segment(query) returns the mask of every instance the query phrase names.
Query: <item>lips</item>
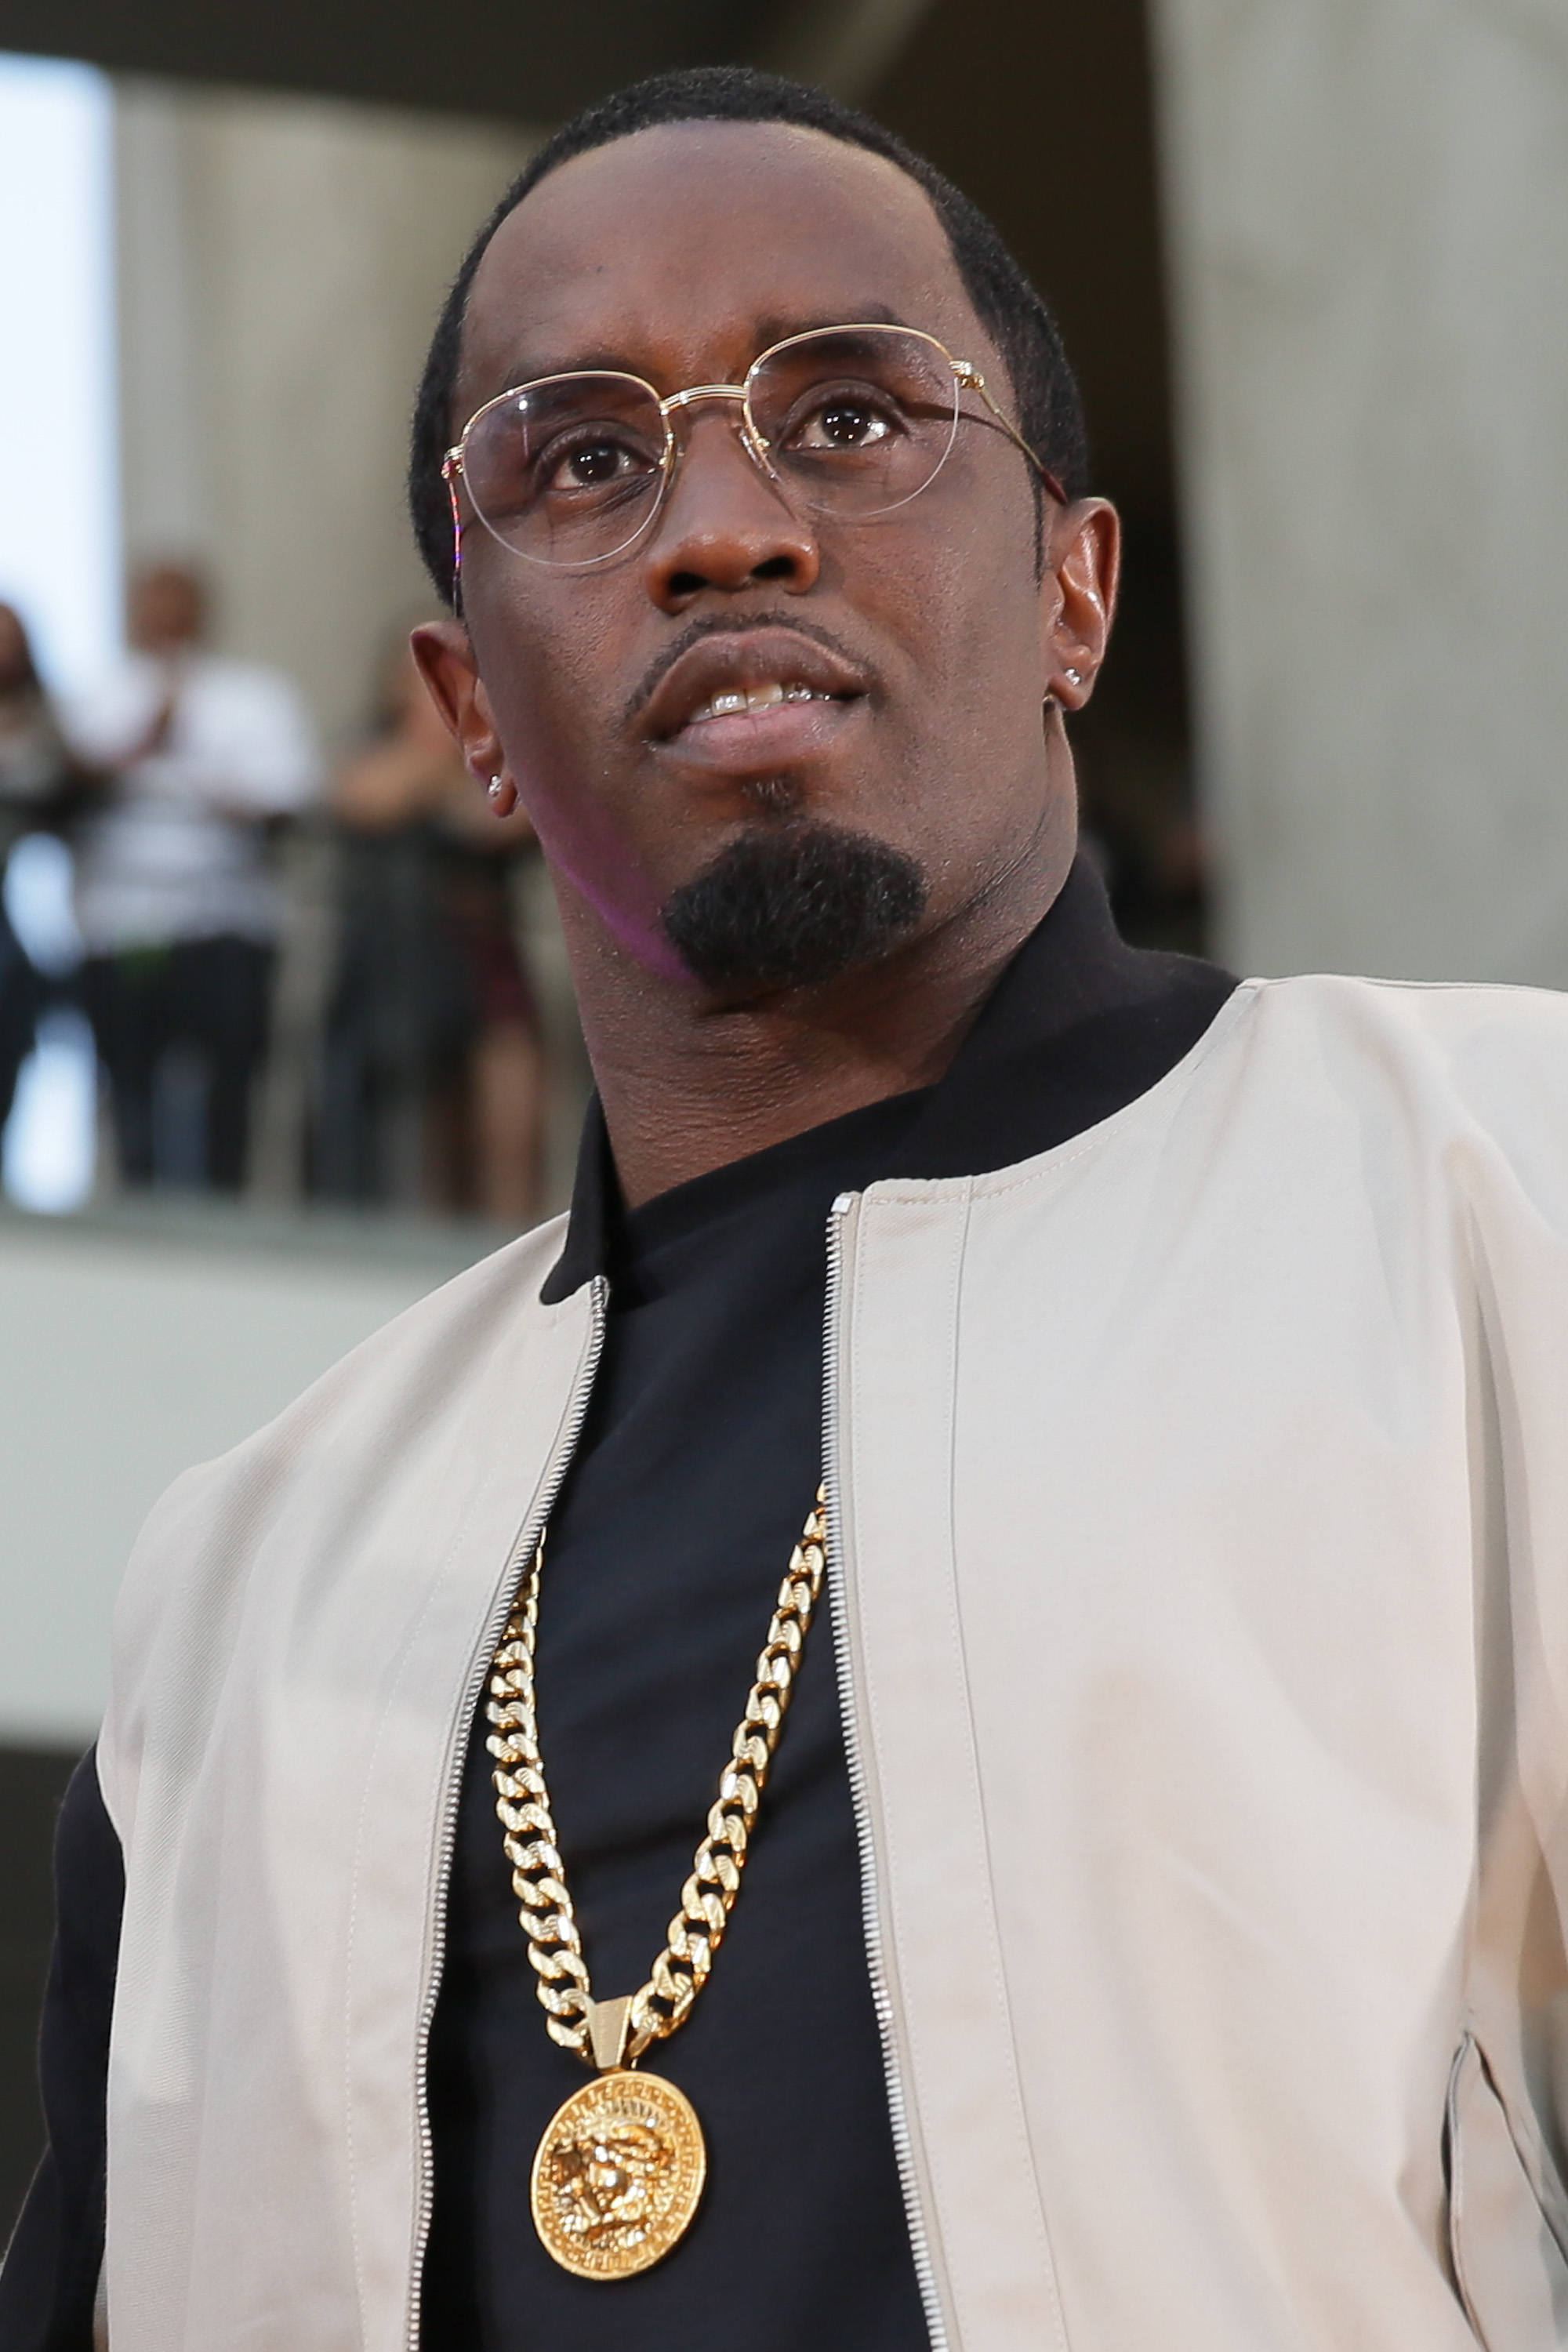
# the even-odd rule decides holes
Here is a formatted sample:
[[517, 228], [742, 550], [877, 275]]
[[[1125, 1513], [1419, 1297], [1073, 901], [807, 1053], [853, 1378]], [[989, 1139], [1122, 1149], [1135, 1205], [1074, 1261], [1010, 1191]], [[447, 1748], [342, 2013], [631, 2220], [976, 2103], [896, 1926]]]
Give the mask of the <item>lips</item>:
[[759, 756], [778, 757], [795, 745], [802, 752], [816, 744], [868, 691], [868, 678], [849, 659], [785, 626], [705, 637], [680, 656], [660, 680], [642, 715], [642, 730], [654, 744], [719, 763], [753, 750]]

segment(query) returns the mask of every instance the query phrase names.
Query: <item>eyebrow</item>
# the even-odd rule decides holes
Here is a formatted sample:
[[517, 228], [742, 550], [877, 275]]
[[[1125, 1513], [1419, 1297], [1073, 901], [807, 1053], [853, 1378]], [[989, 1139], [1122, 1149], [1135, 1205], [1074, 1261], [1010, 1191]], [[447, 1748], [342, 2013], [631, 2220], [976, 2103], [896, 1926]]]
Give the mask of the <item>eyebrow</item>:
[[[634, 357], [605, 344], [568, 355], [517, 355], [488, 400], [518, 386], [561, 374], [582, 373], [608, 373], [631, 375], [644, 381], [654, 381]], [[852, 324], [879, 324], [908, 328], [910, 322], [883, 302], [871, 302], [850, 311], [789, 317], [778, 313], [760, 320], [754, 331], [757, 339], [752, 359], [773, 345], [800, 334]]]

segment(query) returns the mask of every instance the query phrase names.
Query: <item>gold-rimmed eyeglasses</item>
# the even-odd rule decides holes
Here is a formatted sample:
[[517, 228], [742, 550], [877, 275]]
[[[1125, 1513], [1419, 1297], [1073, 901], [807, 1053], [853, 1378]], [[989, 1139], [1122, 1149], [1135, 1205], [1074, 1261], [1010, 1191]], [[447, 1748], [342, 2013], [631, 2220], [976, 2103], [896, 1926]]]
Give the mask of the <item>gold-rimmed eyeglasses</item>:
[[[565, 570], [584, 570], [625, 553], [653, 524], [680, 462], [675, 419], [702, 401], [735, 402], [740, 442], [763, 476], [786, 499], [835, 517], [863, 521], [906, 506], [941, 472], [964, 420], [998, 427], [1023, 454], [1053, 499], [1067, 503], [1062, 487], [998, 405], [980, 371], [922, 331], [880, 324], [849, 324], [792, 335], [760, 353], [740, 384], [698, 384], [663, 397], [641, 377], [616, 371], [580, 371], [552, 375], [503, 391], [475, 412], [442, 463], [454, 516], [455, 568], [460, 568], [464, 519], [459, 484], [476, 517], [497, 541], [527, 562]], [[986, 414], [963, 409], [964, 393], [977, 394]]]

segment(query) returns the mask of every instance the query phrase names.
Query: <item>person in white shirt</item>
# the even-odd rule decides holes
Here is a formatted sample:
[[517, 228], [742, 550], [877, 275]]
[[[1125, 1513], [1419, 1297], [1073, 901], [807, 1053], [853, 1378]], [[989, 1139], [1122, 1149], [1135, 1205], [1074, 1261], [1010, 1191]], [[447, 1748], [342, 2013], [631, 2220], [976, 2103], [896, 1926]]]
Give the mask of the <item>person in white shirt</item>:
[[[251, 1085], [266, 1048], [269, 987], [282, 905], [268, 858], [268, 826], [306, 807], [321, 787], [321, 758], [301, 696], [281, 672], [203, 652], [205, 601], [200, 581], [185, 567], [161, 563], [134, 576], [129, 597], [130, 658], [69, 714], [78, 754], [105, 775], [106, 789], [81, 823], [78, 839], [78, 915], [87, 951], [82, 989], [111, 1095], [121, 1181], [140, 1186], [161, 1177], [234, 1191], [245, 1181]], [[195, 1085], [169, 1079], [182, 1066]]]

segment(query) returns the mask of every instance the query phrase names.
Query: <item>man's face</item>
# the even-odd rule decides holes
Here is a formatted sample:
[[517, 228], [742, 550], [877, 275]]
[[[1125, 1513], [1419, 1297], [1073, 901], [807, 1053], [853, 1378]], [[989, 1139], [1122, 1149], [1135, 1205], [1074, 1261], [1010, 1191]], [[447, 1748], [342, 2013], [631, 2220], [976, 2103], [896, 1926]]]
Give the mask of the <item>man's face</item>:
[[173, 654], [195, 642], [203, 633], [203, 592], [194, 574], [179, 565], [155, 565], [138, 572], [132, 581], [128, 601], [128, 632], [132, 644], [140, 650], [158, 655]]
[[[709, 402], [681, 418], [682, 461], [653, 529], [626, 554], [586, 572], [556, 572], [517, 558], [470, 520], [463, 537], [462, 603], [480, 688], [464, 713], [458, 630], [426, 635], [420, 656], [462, 726], [475, 768], [506, 764], [558, 874], [621, 945], [654, 971], [678, 971], [662, 911], [737, 844], [851, 835], [921, 880], [901, 919], [921, 931], [951, 920], [1072, 824], [1070, 796], [1049, 775], [1042, 714], [1061, 593], [1051, 557], [1038, 576], [1035, 499], [1027, 463], [998, 430], [966, 423], [931, 485], [900, 510], [860, 522], [790, 508], [742, 450], [737, 403]], [[470, 291], [455, 425], [509, 385], [573, 367], [625, 369], [667, 394], [696, 384], [739, 382], [764, 346], [809, 328], [879, 320], [925, 331], [981, 368], [1005, 408], [1014, 403], [1005, 367], [969, 303], [943, 233], [922, 191], [879, 157], [788, 125], [691, 123], [652, 129], [574, 159], [544, 180], [496, 233]], [[805, 684], [818, 696], [732, 717], [695, 717], [717, 691]], [[1047, 535], [1065, 527], [1048, 504]]]

